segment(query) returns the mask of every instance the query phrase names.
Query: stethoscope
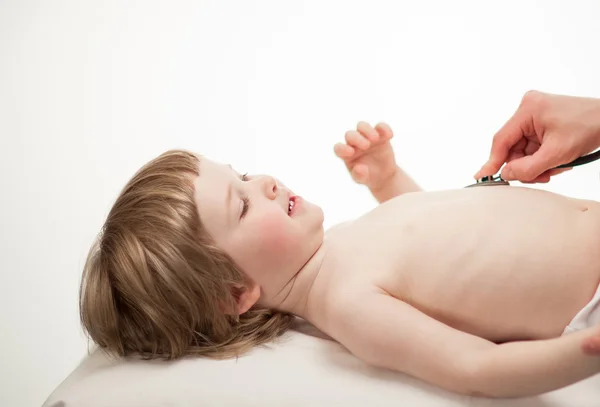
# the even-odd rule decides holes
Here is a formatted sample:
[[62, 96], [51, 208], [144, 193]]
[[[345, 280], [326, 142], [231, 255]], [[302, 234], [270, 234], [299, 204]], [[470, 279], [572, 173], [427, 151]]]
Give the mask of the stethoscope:
[[[468, 185], [466, 188], [472, 187], [485, 186], [489, 186], [510, 185], [508, 181], [502, 179], [500, 175], [491, 175], [489, 176], [485, 176], [477, 180], [475, 184]], [[583, 165], [600, 159], [600, 150], [594, 152], [584, 156], [578, 158], [570, 162], [553, 168], [554, 169], [568, 168]]]

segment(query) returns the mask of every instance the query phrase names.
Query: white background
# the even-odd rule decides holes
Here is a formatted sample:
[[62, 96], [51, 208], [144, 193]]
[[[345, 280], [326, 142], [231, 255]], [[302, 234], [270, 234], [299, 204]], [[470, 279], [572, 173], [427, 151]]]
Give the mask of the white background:
[[[333, 144], [360, 120], [389, 122], [396, 134], [393, 142], [399, 163], [426, 189], [460, 188], [472, 182], [472, 175], [486, 160], [492, 136], [515, 110], [523, 94], [530, 89], [600, 98], [600, 2], [596, 1], [334, 1], [46, 1], [0, 0], [0, 292], [0, 406], [39, 406], [85, 355], [87, 343], [79, 327], [77, 300], [80, 276], [87, 251], [121, 187], [142, 164], [169, 148], [187, 148], [232, 165], [240, 171], [273, 173], [302, 195], [324, 207], [327, 226], [359, 215], [376, 205], [366, 189], [353, 184], [342, 163], [333, 156]], [[540, 187], [576, 197], [600, 199], [599, 163], [573, 170]]]

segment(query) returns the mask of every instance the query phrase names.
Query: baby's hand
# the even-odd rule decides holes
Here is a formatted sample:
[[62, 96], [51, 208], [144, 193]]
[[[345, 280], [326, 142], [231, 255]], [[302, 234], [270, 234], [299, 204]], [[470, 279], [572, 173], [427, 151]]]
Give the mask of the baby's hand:
[[597, 330], [595, 335], [587, 338], [583, 341], [582, 345], [582, 349], [586, 354], [596, 356], [600, 356], [600, 325]]
[[345, 137], [346, 143], [337, 143], [334, 147], [335, 154], [343, 160], [354, 181], [367, 186], [372, 190], [381, 189], [396, 174], [397, 168], [395, 157], [390, 141], [393, 136], [393, 132], [389, 126], [383, 123], [379, 124], [374, 128], [365, 122], [359, 122], [356, 129], [346, 132]]

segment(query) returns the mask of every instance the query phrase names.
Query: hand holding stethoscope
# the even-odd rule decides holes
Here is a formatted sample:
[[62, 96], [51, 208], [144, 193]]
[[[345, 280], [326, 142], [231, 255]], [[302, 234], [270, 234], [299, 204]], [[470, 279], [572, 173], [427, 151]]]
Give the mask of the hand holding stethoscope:
[[[489, 159], [475, 175], [477, 183], [472, 185], [508, 184], [507, 181], [516, 180], [526, 183], [546, 183], [553, 176], [579, 165], [600, 159], [600, 151], [592, 152], [600, 146], [600, 99], [555, 95], [533, 91], [525, 94], [519, 107], [515, 113], [494, 137]], [[501, 175], [494, 176], [502, 168]]]

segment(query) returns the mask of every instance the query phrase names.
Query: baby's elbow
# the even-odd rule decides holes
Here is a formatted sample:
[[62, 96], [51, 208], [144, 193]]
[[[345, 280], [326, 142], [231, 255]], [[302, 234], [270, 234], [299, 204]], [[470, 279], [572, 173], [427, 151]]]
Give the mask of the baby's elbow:
[[454, 377], [459, 380], [453, 382], [454, 392], [471, 397], [484, 398], [496, 398], [500, 396], [494, 394], [493, 387], [493, 382], [489, 381], [481, 363], [476, 357], [468, 357], [462, 359], [457, 367], [457, 371]]
[[500, 398], [513, 398], [517, 396], [509, 385], [507, 388], [505, 381], [499, 379], [489, 365], [485, 363], [484, 358], [478, 357], [473, 357], [463, 363], [461, 370], [462, 379], [461, 384], [457, 386], [460, 393], [470, 397], [493, 399]]
[[454, 358], [443, 361], [429, 361], [407, 365], [400, 363], [410, 357], [400, 358], [381, 357], [378, 353], [359, 352], [359, 356], [366, 362], [377, 367], [389, 368], [412, 376], [456, 394], [470, 397], [487, 398], [496, 398], [500, 396], [494, 393], [494, 381], [489, 378], [485, 371], [485, 366], [475, 354], [468, 354], [461, 357], [457, 354]]
[[455, 394], [471, 397], [488, 398], [493, 398], [495, 397], [491, 391], [489, 384], [485, 377], [482, 367], [477, 361], [470, 357], [460, 357], [441, 362], [439, 361], [433, 364], [427, 363], [428, 367], [419, 366], [417, 369], [408, 369], [403, 371], [433, 385], [437, 386]]

